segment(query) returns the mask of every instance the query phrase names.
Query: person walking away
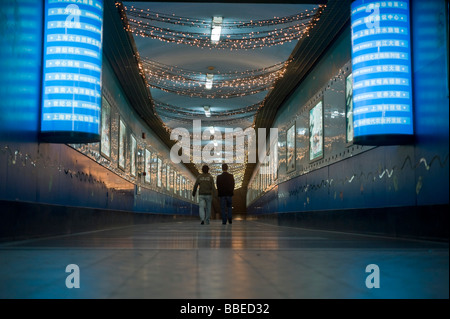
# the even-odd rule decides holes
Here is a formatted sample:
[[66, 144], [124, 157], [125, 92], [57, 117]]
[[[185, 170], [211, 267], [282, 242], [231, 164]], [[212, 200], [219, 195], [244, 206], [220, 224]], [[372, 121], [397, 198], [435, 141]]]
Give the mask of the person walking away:
[[192, 195], [194, 198], [198, 187], [199, 189], [199, 215], [201, 220], [201, 224], [209, 224], [210, 222], [212, 199], [215, 190], [214, 179], [209, 173], [209, 168], [206, 164], [202, 168], [202, 173], [197, 178], [193, 190]]
[[222, 166], [223, 173], [217, 176], [217, 186], [218, 194], [220, 201], [221, 212], [222, 218], [222, 224], [226, 225], [227, 219], [231, 225], [232, 221], [232, 197], [234, 194], [234, 189], [235, 185], [234, 176], [228, 172], [228, 165], [224, 163]]

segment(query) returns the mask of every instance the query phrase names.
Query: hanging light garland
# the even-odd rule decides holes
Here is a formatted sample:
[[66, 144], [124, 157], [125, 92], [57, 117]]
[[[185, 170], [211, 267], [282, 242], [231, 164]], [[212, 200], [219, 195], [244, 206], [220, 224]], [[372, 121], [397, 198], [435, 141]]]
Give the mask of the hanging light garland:
[[[254, 114], [247, 114], [242, 117], [230, 119], [221, 119], [213, 122], [209, 120], [202, 122], [202, 125], [209, 126], [233, 127], [238, 126], [245, 125], [249, 125], [253, 122], [254, 118]], [[180, 117], [175, 115], [165, 114], [161, 111], [158, 116], [162, 119], [169, 121], [175, 121], [172, 123], [178, 123], [175, 125], [182, 125], [191, 126], [194, 119], [188, 119], [184, 117]], [[172, 128], [168, 126], [168, 131], [171, 132]]]
[[[172, 116], [183, 117], [195, 117], [204, 116], [204, 111], [197, 111], [190, 108], [185, 108], [165, 103], [154, 99], [154, 105], [158, 112], [163, 112], [166, 114], [172, 114]], [[242, 116], [246, 116], [255, 114], [257, 110], [261, 107], [262, 103], [263, 102], [259, 102], [252, 105], [241, 108], [228, 111], [223, 111], [219, 112], [215, 111], [211, 111], [211, 115], [208, 117], [208, 121], [225, 120], [229, 117]]]
[[183, 89], [161, 86], [163, 85], [155, 85], [149, 84], [149, 87], [159, 89], [162, 91], [179, 95], [183, 95], [191, 97], [211, 99], [224, 99], [241, 97], [255, 94], [263, 92], [272, 89], [273, 85], [265, 87], [255, 89], [250, 88], [244, 91], [242, 90], [233, 90], [231, 91], [219, 90], [212, 92], [210, 92], [201, 88]]
[[143, 59], [142, 62], [144, 74], [146, 75], [148, 86], [172, 93], [194, 97], [211, 98], [226, 98], [239, 97], [254, 94], [271, 89], [274, 83], [285, 74], [287, 66], [291, 60], [281, 62], [271, 66], [254, 70], [247, 70], [240, 72], [226, 72], [222, 73], [218, 72], [214, 73], [213, 81], [208, 88], [206, 85], [205, 73], [198, 72], [164, 64], [147, 59]]
[[[268, 67], [250, 70], [222, 72], [218, 71], [215, 74], [220, 76], [225, 79], [232, 79], [239, 78], [245, 76], [253, 76], [278, 71], [286, 67], [291, 60], [286, 61], [277, 63]], [[181, 68], [177, 66], [162, 64], [164, 63], [154, 61], [150, 59], [144, 57], [142, 60], [143, 64], [147, 66], [151, 69], [159, 69], [165, 72], [170, 72], [176, 74], [181, 74], [189, 76], [194, 76], [199, 73], [196, 71]]]
[[[230, 22], [224, 21], [221, 26], [223, 33], [223, 38], [219, 41], [212, 44], [210, 40], [212, 21], [184, 17], [160, 13], [133, 7], [130, 8], [124, 7], [127, 15], [127, 22], [125, 26], [126, 30], [138, 36], [146, 37], [171, 43], [184, 44], [203, 48], [234, 49], [252, 49], [284, 44], [284, 43], [298, 40], [307, 35], [309, 31], [318, 21], [325, 5], [321, 5], [311, 10], [307, 10], [294, 15], [278, 18], [260, 20], [238, 21]], [[159, 23], [194, 28], [200, 31], [177, 30], [167, 27], [156, 25]], [[250, 31], [242, 32], [240, 30], [251, 29]]]
[[[132, 6], [124, 8], [127, 12], [127, 16], [145, 20], [176, 25], [211, 29], [211, 20], [197, 19], [182, 16], [178, 16], [174, 14], [169, 14], [156, 12], [149, 9], [144, 9]], [[222, 23], [222, 27], [229, 30], [253, 27], [261, 27], [282, 24], [287, 24], [308, 19], [313, 15], [318, 8], [315, 7], [310, 10], [306, 9], [302, 12], [288, 16], [282, 17], [275, 17], [271, 19], [240, 21], [230, 21]]]

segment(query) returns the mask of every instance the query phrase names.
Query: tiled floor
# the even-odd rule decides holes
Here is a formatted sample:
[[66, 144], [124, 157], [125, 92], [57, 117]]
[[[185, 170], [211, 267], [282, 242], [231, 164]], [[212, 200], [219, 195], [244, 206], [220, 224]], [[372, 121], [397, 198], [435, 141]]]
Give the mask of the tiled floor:
[[[51, 238], [0, 244], [0, 298], [116, 298], [247, 299], [269, 298], [274, 299], [321, 298], [449, 298], [449, 243], [402, 240], [324, 231], [318, 231], [267, 224], [256, 221], [236, 221], [231, 225], [222, 225], [220, 221], [214, 221], [209, 225], [201, 225], [196, 221], [184, 221], [148, 224]], [[80, 288], [67, 288], [65, 279], [74, 277], [75, 273], [66, 272], [66, 266], [72, 264], [78, 265]], [[379, 267], [379, 288], [367, 288], [366, 279], [373, 284], [376, 273], [366, 272], [366, 265], [375, 264]]]

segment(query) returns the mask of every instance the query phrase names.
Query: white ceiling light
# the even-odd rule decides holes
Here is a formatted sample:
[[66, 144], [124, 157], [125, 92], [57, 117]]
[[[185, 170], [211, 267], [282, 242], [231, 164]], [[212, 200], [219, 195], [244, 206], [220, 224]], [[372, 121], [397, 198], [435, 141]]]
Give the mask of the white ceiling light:
[[205, 106], [207, 105], [203, 106], [205, 114], [206, 117], [210, 117], [211, 116], [210, 107], [211, 106]]
[[211, 38], [211, 43], [215, 44], [219, 42], [221, 34], [222, 25], [223, 17], [214, 16], [212, 21]]
[[214, 134], [215, 133], [215, 129], [213, 125], [211, 128], [210, 126], [209, 132], [210, 130], [210, 134]]
[[209, 90], [210, 89], [212, 88], [213, 83], [213, 79], [214, 75], [210, 73], [207, 73], [206, 75], [206, 79], [205, 88]]

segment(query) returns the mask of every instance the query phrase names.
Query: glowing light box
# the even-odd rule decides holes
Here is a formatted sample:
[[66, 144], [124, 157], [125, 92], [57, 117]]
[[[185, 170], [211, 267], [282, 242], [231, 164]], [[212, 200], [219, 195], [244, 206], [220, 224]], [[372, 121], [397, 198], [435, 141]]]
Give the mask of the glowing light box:
[[412, 97], [410, 33], [409, 1], [390, 1], [356, 0], [351, 5], [353, 98], [353, 113], [354, 143], [358, 144], [381, 145], [409, 143], [413, 138], [413, 120]]
[[102, 43], [103, 13], [103, 0], [46, 0], [45, 7], [42, 102], [41, 123], [41, 139], [45, 141], [67, 143], [84, 143], [100, 141]]

